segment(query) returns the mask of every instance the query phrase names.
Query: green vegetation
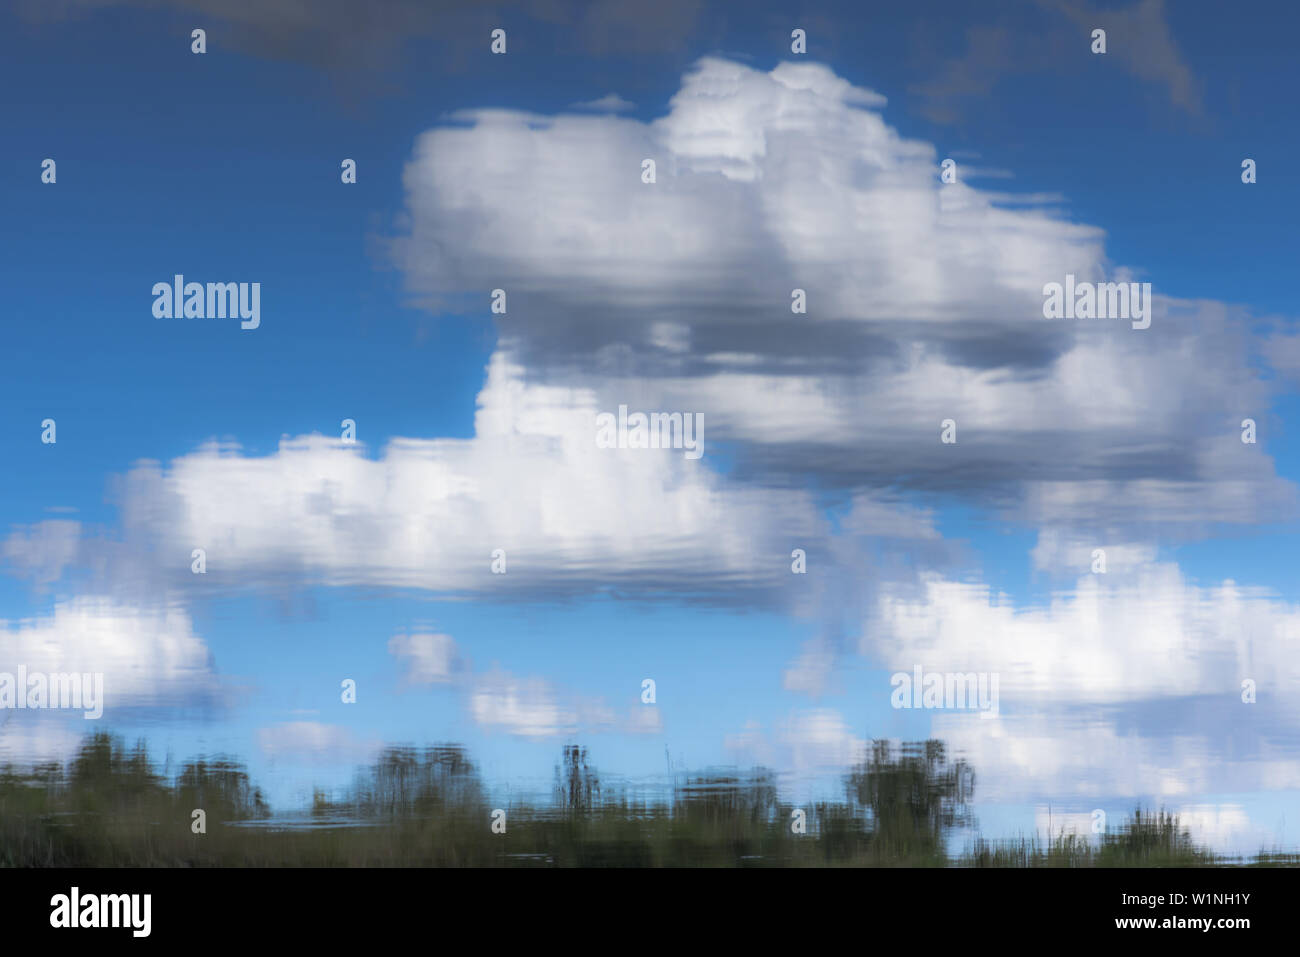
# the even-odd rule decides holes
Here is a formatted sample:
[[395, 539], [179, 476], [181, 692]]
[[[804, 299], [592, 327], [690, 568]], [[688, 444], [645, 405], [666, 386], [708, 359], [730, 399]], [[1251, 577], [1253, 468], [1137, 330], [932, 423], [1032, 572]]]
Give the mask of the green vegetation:
[[1036, 838], [992, 843], [978, 839], [961, 859], [963, 865], [979, 867], [1193, 867], [1230, 863], [1219, 859], [1209, 850], [1195, 846], [1186, 830], [1181, 828], [1176, 817], [1166, 812], [1150, 815], [1137, 808], [1132, 816], [1118, 832], [1106, 832], [1095, 844], [1075, 834], [1055, 835], [1045, 847]]
[[[1123, 827], [1093, 840], [1062, 834], [1042, 847], [1036, 839], [993, 843], [977, 837], [960, 856], [947, 852], [954, 828], [974, 828], [970, 804], [976, 778], [966, 762], [949, 760], [940, 741], [893, 747], [878, 741], [865, 761], [845, 776], [845, 800], [806, 807], [806, 834], [792, 833], [793, 807], [781, 803], [771, 771], [695, 775], [674, 785], [666, 796], [649, 798], [603, 784], [582, 748], [567, 746], [556, 769], [553, 799], [546, 806], [509, 805], [506, 834], [494, 834], [490, 827], [493, 806], [467, 753], [458, 746], [388, 748], [338, 800], [318, 792], [307, 814], [298, 818], [276, 818], [242, 766], [227, 757], [188, 763], [171, 780], [159, 774], [141, 742], [133, 747], [103, 733], [89, 736], [69, 764], [0, 770], [0, 866], [963, 866], [986, 867], [1198, 866], [1229, 863], [1295, 866], [1298, 855], [1261, 854], [1249, 862], [1226, 861], [1195, 845], [1171, 814], [1136, 811]], [[206, 834], [191, 833], [192, 811], [206, 812]]]

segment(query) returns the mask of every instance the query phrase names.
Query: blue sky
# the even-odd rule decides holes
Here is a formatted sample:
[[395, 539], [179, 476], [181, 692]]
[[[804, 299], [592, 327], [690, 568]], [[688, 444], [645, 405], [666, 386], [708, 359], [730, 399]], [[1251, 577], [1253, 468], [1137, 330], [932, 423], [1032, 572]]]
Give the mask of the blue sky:
[[[465, 742], [498, 794], [546, 787], [563, 742], [580, 739], [606, 774], [647, 781], [665, 771], [760, 761], [777, 767], [795, 798], [828, 790], [867, 738], [945, 737], [976, 764], [986, 829], [1033, 829], [1040, 806], [1121, 814], [1139, 800], [1184, 809], [1206, 837], [1229, 847], [1296, 842], [1300, 600], [1292, 576], [1299, 356], [1293, 295], [1297, 72], [1285, 5], [1006, 3], [989, 12], [953, 2], [863, 13], [856, 4], [723, 6], [676, 0], [643, 14], [612, 4], [377, 5], [364, 25], [330, 2], [303, 24], [282, 4], [233, 4], [220, 18], [198, 3], [17, 5], [0, 31], [7, 148], [0, 155], [7, 238], [0, 486], [0, 669], [104, 670], [110, 705], [100, 723], [181, 758], [218, 750], [239, 754], [281, 807], [341, 783], [383, 742]], [[1067, 274], [1154, 284], [1153, 325], [1043, 319], [1040, 287]], [[1002, 675], [1002, 715], [894, 710], [888, 676], [913, 668]], [[706, 454], [596, 448], [590, 418], [618, 407], [704, 414]], [[180, 272], [193, 281], [261, 282], [261, 327], [223, 320], [155, 319], [150, 288]], [[0, 727], [0, 753], [15, 759], [64, 754], [88, 721], [28, 711]], [[809, 316], [789, 314], [792, 287], [807, 289]], [[489, 53], [489, 30], [507, 29], [507, 55]], [[791, 549], [807, 550], [808, 574], [791, 575]], [[358, 445], [339, 443], [342, 419], [356, 420]], [[958, 422], [957, 444], [940, 443], [940, 419]], [[808, 30], [807, 54], [789, 52], [793, 28]], [[1107, 54], [1089, 52], [1095, 26], [1107, 28]], [[1240, 679], [1258, 681], [1258, 702], [1240, 702]], [[654, 156], [658, 182], [640, 182], [640, 159]], [[510, 295], [505, 317], [488, 308], [495, 287]], [[1258, 443], [1240, 442], [1242, 418], [1257, 420]], [[944, 157], [957, 159], [958, 183], [939, 181]], [[357, 704], [339, 701], [344, 677], [358, 681]], [[207, 29], [207, 53], [190, 53], [193, 28]], [[1241, 183], [1242, 158], [1258, 162], [1258, 183]], [[505, 576], [488, 569], [496, 547], [510, 556]], [[357, 160], [357, 183], [340, 183], [342, 159]], [[40, 442], [43, 419], [57, 420], [57, 443]], [[641, 702], [641, 679], [656, 680], [657, 703]], [[1107, 574], [1090, 569], [1095, 547], [1107, 548]], [[207, 574], [189, 570], [196, 547], [207, 550]], [[44, 158], [57, 160], [57, 183], [41, 183]], [[616, 93], [622, 108], [578, 107]]]

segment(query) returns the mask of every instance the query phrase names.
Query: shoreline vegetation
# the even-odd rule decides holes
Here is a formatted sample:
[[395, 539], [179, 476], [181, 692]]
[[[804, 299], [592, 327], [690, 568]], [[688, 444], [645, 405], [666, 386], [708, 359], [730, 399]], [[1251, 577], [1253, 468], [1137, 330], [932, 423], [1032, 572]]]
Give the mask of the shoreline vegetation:
[[[1098, 835], [1061, 834], [990, 841], [975, 835], [957, 855], [949, 850], [955, 828], [978, 830], [971, 806], [976, 774], [962, 759], [950, 759], [942, 742], [875, 743], [863, 762], [844, 775], [844, 799], [796, 808], [779, 801], [775, 774], [763, 769], [692, 773], [654, 799], [603, 784], [585, 749], [570, 744], [561, 751], [550, 804], [512, 804], [505, 808], [505, 833], [493, 833], [493, 804], [466, 750], [458, 745], [386, 748], [338, 798], [317, 791], [312, 806], [296, 817], [276, 816], [242, 764], [225, 756], [193, 760], [171, 778], [159, 773], [143, 742], [132, 745], [101, 731], [88, 736], [67, 764], [0, 767], [0, 867], [393, 866], [403, 867], [622, 866], [1112, 867], [1300, 866], [1300, 854], [1261, 851], [1250, 858], [1223, 857], [1196, 843], [1174, 814], [1137, 808], [1121, 825]], [[204, 811], [205, 833], [192, 833], [197, 809]], [[804, 811], [806, 832], [794, 833], [795, 811]]]

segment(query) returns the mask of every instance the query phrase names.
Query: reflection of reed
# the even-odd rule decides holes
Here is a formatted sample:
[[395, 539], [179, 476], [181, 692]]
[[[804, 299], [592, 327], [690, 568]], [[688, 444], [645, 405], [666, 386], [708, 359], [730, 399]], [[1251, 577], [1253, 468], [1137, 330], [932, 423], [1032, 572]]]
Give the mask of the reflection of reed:
[[[511, 804], [505, 835], [490, 831], [491, 801], [466, 751], [457, 745], [389, 748], [336, 800], [318, 791], [308, 811], [275, 816], [241, 764], [226, 757], [191, 761], [170, 779], [158, 774], [142, 743], [131, 748], [101, 732], [88, 737], [68, 764], [0, 769], [0, 865], [35, 866], [295, 866], [774, 866], [1188, 866], [1222, 862], [1196, 845], [1172, 814], [1137, 811], [1121, 828], [1090, 840], [1075, 835], [991, 842], [978, 837], [956, 858], [946, 850], [956, 829], [976, 826], [970, 807], [976, 776], [963, 760], [949, 760], [942, 742], [875, 743], [865, 761], [844, 776], [844, 800], [806, 805], [807, 833], [791, 833], [791, 808], [779, 799], [776, 776], [765, 769], [687, 775], [670, 767], [668, 792], [648, 796], [602, 782], [583, 747], [567, 746], [557, 764], [553, 801], [539, 806]], [[1295, 865], [1300, 855], [1259, 854], [1251, 863]], [[206, 812], [206, 833], [191, 833], [191, 812], [198, 807]]]

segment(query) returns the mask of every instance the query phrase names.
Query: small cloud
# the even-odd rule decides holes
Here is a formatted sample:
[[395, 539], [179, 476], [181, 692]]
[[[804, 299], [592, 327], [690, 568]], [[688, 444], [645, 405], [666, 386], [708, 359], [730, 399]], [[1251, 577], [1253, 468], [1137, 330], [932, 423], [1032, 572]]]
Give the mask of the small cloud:
[[[1094, 571], [1117, 572], [1137, 571], [1155, 562], [1158, 556], [1157, 548], [1152, 544], [1140, 542], [1118, 542], [1105, 535], [1088, 539], [1056, 529], [1048, 528], [1040, 531], [1036, 546], [1030, 553], [1035, 569], [1078, 577]], [[1104, 557], [1104, 565], [1097, 564]]]
[[577, 717], [571, 709], [561, 705], [549, 684], [540, 678], [520, 679], [502, 672], [494, 672], [481, 678], [471, 696], [469, 705], [474, 721], [485, 727], [503, 730], [515, 735], [534, 738], [548, 737], [571, 732], [577, 728]]
[[768, 734], [759, 722], [752, 719], [746, 722], [742, 731], [726, 736], [724, 746], [736, 760], [747, 763], [788, 766], [800, 775], [828, 770], [842, 771], [861, 763], [868, 754], [869, 742], [854, 735], [840, 713], [831, 709], [820, 708], [793, 712]]
[[269, 757], [289, 763], [317, 765], [367, 761], [380, 749], [377, 743], [359, 741], [346, 728], [301, 720], [259, 729], [257, 735], [259, 748]]
[[78, 726], [85, 723], [79, 712], [73, 721], [63, 720], [61, 715], [46, 711], [24, 712], [23, 720], [12, 720], [17, 712], [8, 710], [0, 718], [0, 764], [23, 764], [54, 761], [63, 762], [72, 759], [77, 753], [83, 741], [84, 728]]
[[62, 519], [43, 521], [30, 526], [20, 527], [0, 545], [0, 556], [11, 565], [17, 575], [29, 578], [38, 586], [52, 583], [59, 580], [67, 567], [75, 563], [81, 551], [82, 524], [78, 521]]
[[817, 697], [824, 693], [828, 684], [836, 658], [833, 648], [825, 640], [818, 639], [805, 643], [803, 653], [783, 671], [783, 686], [787, 690]]
[[520, 737], [537, 739], [567, 735], [604, 733], [655, 734], [662, 730], [659, 708], [637, 704], [624, 718], [603, 699], [573, 693], [539, 677], [521, 678], [496, 668], [490, 672], [476, 676], [468, 698], [468, 706], [472, 719], [482, 727], [503, 731]]
[[465, 669], [465, 664], [459, 655], [454, 640], [448, 635], [432, 633], [419, 633], [410, 635], [400, 634], [393, 637], [387, 646], [389, 652], [405, 664], [403, 686], [424, 686], [438, 684], [451, 684]]
[[792, 714], [781, 731], [782, 742], [790, 749], [793, 767], [799, 772], [832, 768], [843, 769], [851, 767], [863, 761], [868, 753], [868, 741], [855, 737], [839, 712], [829, 709], [813, 709]]
[[663, 729], [662, 717], [658, 705], [637, 704], [633, 706], [626, 724], [623, 730], [630, 734], [660, 734]]
[[[84, 595], [56, 602], [49, 616], [15, 621], [0, 620], [0, 670], [12, 671], [21, 663], [33, 672], [99, 674], [103, 676], [103, 704], [106, 714], [120, 708], [190, 708], [220, 704], [228, 694], [214, 668], [213, 658], [203, 639], [195, 633], [189, 613], [177, 603], [138, 605], [103, 595]], [[41, 557], [39, 546], [27, 557]], [[42, 543], [57, 542], [57, 537], [46, 537]]]
[[571, 108], [585, 111], [610, 113], [625, 112], [634, 108], [635, 104], [614, 93], [610, 93], [598, 99], [573, 104]]

